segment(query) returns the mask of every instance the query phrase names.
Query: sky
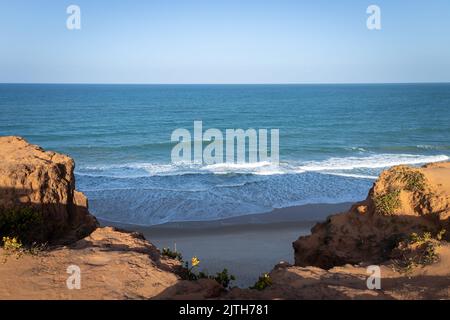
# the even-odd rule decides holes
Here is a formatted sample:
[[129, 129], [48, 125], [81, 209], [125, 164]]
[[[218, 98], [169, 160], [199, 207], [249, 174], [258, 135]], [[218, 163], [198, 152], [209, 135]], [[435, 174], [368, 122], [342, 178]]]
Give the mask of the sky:
[[[0, 0], [0, 83], [380, 83], [403, 82], [450, 82], [450, 0], [328, 0], [135, 0], [38, 0]], [[66, 28], [67, 7], [73, 4], [81, 8], [81, 30], [70, 30]], [[369, 30], [366, 25], [368, 5], [377, 4], [381, 10], [381, 30]]]

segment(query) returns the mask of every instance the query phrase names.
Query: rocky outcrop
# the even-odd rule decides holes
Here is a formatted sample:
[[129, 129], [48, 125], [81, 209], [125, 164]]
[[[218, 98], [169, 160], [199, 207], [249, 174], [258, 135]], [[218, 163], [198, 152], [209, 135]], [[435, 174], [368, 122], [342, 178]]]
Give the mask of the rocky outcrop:
[[68, 156], [53, 152], [46, 151], [35, 145], [30, 144], [22, 138], [12, 136], [10, 137], [0, 137], [0, 214], [8, 214], [9, 209], [28, 207], [38, 212], [42, 217], [42, 223], [43, 229], [39, 231], [39, 241], [60, 242], [70, 242], [81, 238], [91, 233], [97, 226], [97, 221], [88, 211], [87, 199], [82, 193], [75, 190], [74, 161]]
[[328, 270], [310, 266], [306, 267], [292, 266], [288, 264], [281, 264], [275, 267], [270, 274], [272, 284], [263, 290], [234, 289], [222, 298], [227, 299], [280, 299], [299, 300], [303, 299], [324, 300], [330, 299], [334, 300], [363, 299], [388, 300], [397, 299], [402, 300], [425, 299], [450, 299], [450, 244], [444, 244], [437, 249], [440, 260], [433, 264], [416, 268], [407, 273], [397, 270], [390, 261], [379, 265], [380, 277], [379, 288], [368, 287], [367, 282], [372, 283], [369, 277], [373, 274], [367, 270], [368, 264], [346, 265], [335, 267]]
[[397, 166], [383, 172], [370, 191], [367, 199], [352, 206], [349, 212], [333, 215], [324, 222], [313, 227], [311, 235], [299, 238], [293, 245], [295, 252], [295, 266], [315, 266], [327, 269], [348, 263], [355, 264], [362, 262], [373, 263], [380, 263], [391, 258], [393, 251], [401, 240], [414, 233], [428, 232], [432, 235], [436, 235], [443, 229], [449, 230], [450, 202], [450, 163], [437, 163], [420, 168], [415, 168], [404, 166]]
[[[139, 233], [123, 231], [108, 227], [98, 228], [90, 235], [70, 245], [55, 248], [32, 254], [26, 253], [17, 258], [6, 253], [4, 249], [0, 249], [0, 257], [4, 260], [0, 265], [0, 299], [159, 299], [204, 299], [216, 297], [222, 293], [223, 289], [215, 280], [190, 281], [182, 280], [178, 274], [182, 264], [177, 260], [161, 256], [159, 250], [150, 243]], [[78, 286], [68, 278], [78, 271], [79, 279]]]

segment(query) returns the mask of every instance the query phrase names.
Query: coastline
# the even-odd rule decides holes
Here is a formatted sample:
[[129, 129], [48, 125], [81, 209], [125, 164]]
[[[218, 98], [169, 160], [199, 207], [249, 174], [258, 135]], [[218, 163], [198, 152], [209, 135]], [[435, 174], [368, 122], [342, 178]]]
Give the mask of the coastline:
[[312, 204], [276, 209], [268, 213], [248, 215], [212, 221], [198, 221], [174, 222], [153, 226], [142, 226], [110, 222], [102, 219], [98, 219], [102, 226], [111, 226], [139, 232], [144, 234], [145, 238], [159, 248], [169, 247], [182, 253], [186, 260], [195, 255], [202, 261], [199, 269], [214, 273], [227, 268], [237, 279], [233, 282], [235, 286], [246, 287], [253, 285], [261, 273], [268, 272], [278, 263], [282, 261], [293, 263], [292, 242], [302, 235], [308, 235], [315, 223], [325, 220], [327, 216], [348, 210], [352, 203], [339, 203], [337, 204]]

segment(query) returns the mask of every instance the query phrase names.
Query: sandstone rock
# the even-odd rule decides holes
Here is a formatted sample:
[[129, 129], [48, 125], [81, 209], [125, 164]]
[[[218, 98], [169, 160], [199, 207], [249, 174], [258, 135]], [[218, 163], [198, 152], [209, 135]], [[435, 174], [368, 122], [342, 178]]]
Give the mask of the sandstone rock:
[[[181, 280], [178, 274], [181, 263], [177, 260], [171, 259], [161, 256], [157, 248], [145, 240], [141, 234], [106, 227], [96, 229], [92, 234], [68, 246], [54, 248], [35, 255], [24, 254], [18, 259], [10, 257], [0, 265], [0, 299], [152, 299], [176, 299], [180, 298], [199, 299], [213, 297], [221, 293], [222, 288], [215, 280], [189, 281]], [[70, 290], [67, 286], [66, 282], [69, 276], [67, 268], [73, 265], [79, 267], [81, 288], [77, 290]], [[0, 257], [5, 257], [4, 249], [0, 249]]]
[[87, 199], [82, 193], [75, 190], [74, 167], [74, 161], [68, 156], [44, 150], [37, 146], [30, 144], [21, 137], [0, 137], [0, 208], [4, 213], [6, 209], [22, 207], [31, 207], [42, 214], [45, 228], [41, 234], [43, 240], [53, 242], [70, 242], [81, 238], [92, 232], [97, 226], [97, 221], [88, 211]]
[[421, 233], [428, 231], [435, 235], [442, 229], [449, 229], [450, 201], [450, 163], [438, 163], [420, 168], [413, 168], [405, 166], [397, 166], [383, 172], [370, 191], [366, 200], [356, 204], [347, 212], [330, 216], [327, 220], [314, 226], [311, 235], [302, 237], [293, 243], [295, 254], [295, 264], [299, 266], [315, 266], [327, 269], [348, 263], [355, 264], [360, 262], [379, 263], [389, 259], [392, 251], [401, 240], [414, 232]]
[[328, 299], [337, 300], [344, 299], [385, 300], [398, 299], [402, 300], [421, 299], [450, 299], [450, 244], [445, 244], [438, 249], [440, 261], [431, 265], [416, 269], [410, 273], [399, 272], [391, 262], [380, 265], [380, 289], [374, 288], [370, 289], [367, 285], [368, 278], [371, 274], [367, 269], [367, 264], [354, 266], [349, 264], [325, 270], [317, 267], [304, 267], [285, 265], [278, 266], [269, 274], [273, 284], [261, 291], [235, 288], [221, 298], [226, 299], [280, 299], [299, 300], [304, 299], [323, 300]]

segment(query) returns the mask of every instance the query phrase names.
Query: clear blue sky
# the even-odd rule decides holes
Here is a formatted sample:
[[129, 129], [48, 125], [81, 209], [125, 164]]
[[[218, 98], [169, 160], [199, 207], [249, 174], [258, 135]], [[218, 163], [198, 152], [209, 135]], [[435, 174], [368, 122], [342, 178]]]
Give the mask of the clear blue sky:
[[[331, 0], [327, 1], [319, 0], [145, 0], [103, 0], [38, 0], [0, 0], [0, 82], [103, 83], [305, 83], [392, 82], [450, 82], [450, 0]], [[371, 3], [381, 6], [382, 31], [371, 31], [366, 28], [366, 9]], [[81, 30], [72, 31], [66, 30], [66, 7], [75, 3], [81, 7]]]

